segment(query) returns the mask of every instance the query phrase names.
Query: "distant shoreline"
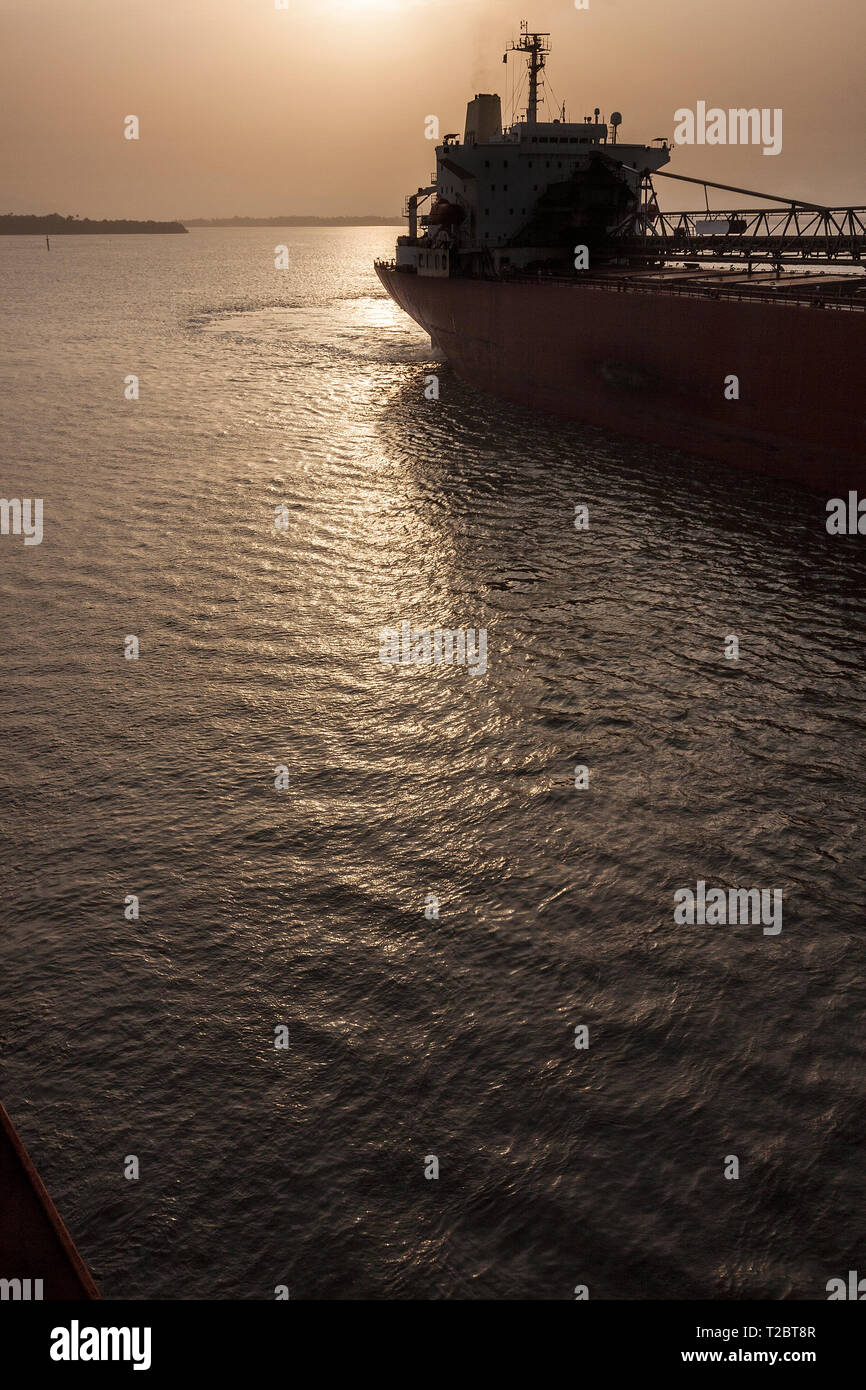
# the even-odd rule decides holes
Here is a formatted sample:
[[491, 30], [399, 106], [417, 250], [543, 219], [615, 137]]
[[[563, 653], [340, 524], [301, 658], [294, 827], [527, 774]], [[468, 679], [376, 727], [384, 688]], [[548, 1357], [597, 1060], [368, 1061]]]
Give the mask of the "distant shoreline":
[[0, 214], [0, 235], [46, 235], [127, 234], [187, 234], [187, 228], [179, 222], [170, 222], [119, 220], [106, 219], [101, 221], [52, 214], [44, 216]]
[[401, 226], [404, 219], [397, 217], [356, 216], [332, 217], [300, 216], [277, 216], [268, 218], [236, 217], [231, 218], [185, 219], [184, 225], [188, 227], [208, 228], [239, 227], [272, 227], [287, 226], [296, 227], [337, 226], [341, 227], [362, 226]]
[[366, 216], [351, 217], [280, 216], [268, 218], [237, 217], [227, 218], [196, 218], [170, 222], [111, 219], [96, 220], [71, 216], [67, 217], [55, 213], [47, 215], [28, 214], [24, 215], [8, 214], [0, 215], [0, 235], [44, 235], [127, 234], [185, 234], [190, 228], [281, 227], [390, 227], [402, 225], [402, 218]]

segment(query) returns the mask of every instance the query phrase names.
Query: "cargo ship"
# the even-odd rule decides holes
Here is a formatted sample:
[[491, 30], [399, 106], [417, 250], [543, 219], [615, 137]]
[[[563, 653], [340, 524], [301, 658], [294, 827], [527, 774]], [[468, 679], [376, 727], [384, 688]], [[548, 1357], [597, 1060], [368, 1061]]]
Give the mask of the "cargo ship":
[[[568, 120], [564, 105], [553, 120], [539, 120], [539, 99], [551, 36], [529, 31], [526, 22], [507, 52], [523, 55], [528, 65], [528, 105], [504, 128], [499, 94], [477, 94], [468, 102], [463, 136], [448, 133], [436, 147], [436, 177], [406, 200], [407, 234], [398, 238], [394, 260], [376, 262], [376, 271], [389, 296], [430, 335], [433, 347], [467, 383], [509, 401], [834, 494], [866, 486], [866, 208], [835, 208], [676, 175], [666, 170], [673, 148], [665, 136], [637, 145], [623, 142], [620, 112]], [[661, 212], [654, 179], [676, 179], [705, 189], [705, 211]], [[770, 206], [709, 211], [709, 188], [758, 198]]]

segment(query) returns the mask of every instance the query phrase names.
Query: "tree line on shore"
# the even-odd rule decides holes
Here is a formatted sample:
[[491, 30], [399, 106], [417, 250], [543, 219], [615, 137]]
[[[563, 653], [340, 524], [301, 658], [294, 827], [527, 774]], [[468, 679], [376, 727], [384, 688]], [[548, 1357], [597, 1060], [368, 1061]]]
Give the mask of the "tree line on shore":
[[47, 235], [113, 233], [187, 233], [187, 228], [179, 222], [138, 221], [125, 219], [111, 219], [95, 220], [53, 213], [46, 215], [24, 214], [20, 215], [12, 214], [0, 215], [0, 235]]

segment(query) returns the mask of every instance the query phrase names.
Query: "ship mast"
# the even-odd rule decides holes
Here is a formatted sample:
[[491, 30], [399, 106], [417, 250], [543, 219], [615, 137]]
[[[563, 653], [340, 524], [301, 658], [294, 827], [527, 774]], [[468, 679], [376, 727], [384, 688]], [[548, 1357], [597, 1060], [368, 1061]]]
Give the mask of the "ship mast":
[[545, 65], [547, 55], [550, 51], [549, 33], [529, 33], [526, 20], [521, 23], [520, 39], [516, 42], [510, 42], [505, 57], [506, 61], [508, 51], [521, 52], [528, 54], [529, 80], [529, 93], [526, 114], [527, 124], [533, 125], [537, 123], [538, 96], [538, 82], [539, 76]]

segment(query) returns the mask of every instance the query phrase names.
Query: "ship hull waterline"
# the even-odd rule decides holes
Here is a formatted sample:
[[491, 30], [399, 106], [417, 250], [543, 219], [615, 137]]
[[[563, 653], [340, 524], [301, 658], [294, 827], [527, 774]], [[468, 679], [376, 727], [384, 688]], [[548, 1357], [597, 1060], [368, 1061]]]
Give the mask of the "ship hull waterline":
[[[463, 380], [502, 399], [744, 469], [775, 476], [836, 497], [866, 486], [866, 313], [785, 303], [619, 290], [605, 287], [415, 275], [378, 263], [375, 270], [390, 297], [431, 336], [434, 345]], [[731, 377], [737, 377], [738, 399], [732, 396]]]

